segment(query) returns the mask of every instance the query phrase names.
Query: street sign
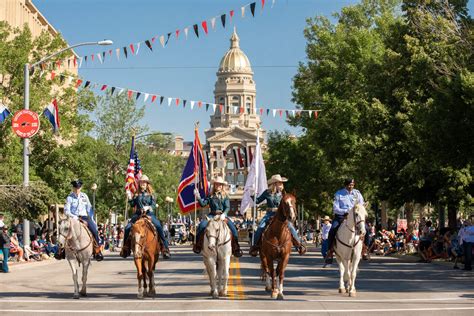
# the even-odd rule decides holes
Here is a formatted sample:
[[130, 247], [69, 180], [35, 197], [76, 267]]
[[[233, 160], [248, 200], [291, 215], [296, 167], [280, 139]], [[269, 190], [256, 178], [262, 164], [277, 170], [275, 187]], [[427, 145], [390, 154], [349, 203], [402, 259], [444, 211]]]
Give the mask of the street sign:
[[14, 131], [19, 137], [24, 138], [29, 138], [35, 135], [38, 131], [40, 126], [40, 122], [38, 114], [32, 111], [28, 110], [21, 110], [16, 112], [12, 120], [12, 127]]

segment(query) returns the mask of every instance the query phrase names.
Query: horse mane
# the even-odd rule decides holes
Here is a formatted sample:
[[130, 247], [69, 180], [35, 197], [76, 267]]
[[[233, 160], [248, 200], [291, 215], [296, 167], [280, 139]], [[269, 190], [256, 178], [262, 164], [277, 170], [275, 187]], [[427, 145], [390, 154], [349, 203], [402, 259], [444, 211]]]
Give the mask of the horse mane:
[[283, 202], [286, 201], [288, 199], [292, 199], [295, 201], [295, 205], [294, 206], [296, 211], [296, 198], [293, 194], [289, 193], [285, 193], [282, 198], [279, 206], [277, 212], [277, 214], [283, 214], [284, 212], [284, 208], [288, 207], [286, 203]]
[[368, 213], [364, 205], [360, 203], [359, 203], [355, 205], [356, 211], [359, 215], [365, 217], [363, 218], [367, 218], [368, 214]]

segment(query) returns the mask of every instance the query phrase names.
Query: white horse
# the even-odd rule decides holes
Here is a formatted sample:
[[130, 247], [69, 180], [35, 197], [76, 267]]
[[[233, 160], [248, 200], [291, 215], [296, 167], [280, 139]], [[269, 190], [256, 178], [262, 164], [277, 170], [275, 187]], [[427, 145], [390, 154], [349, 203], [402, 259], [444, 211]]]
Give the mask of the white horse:
[[230, 262], [232, 252], [231, 243], [231, 233], [225, 221], [223, 216], [216, 215], [213, 219], [209, 219], [208, 225], [205, 231], [205, 235], [202, 252], [205, 266], [209, 277], [211, 289], [210, 295], [216, 300], [219, 296], [227, 296], [227, 284], [229, 276]]
[[362, 254], [362, 249], [364, 241], [364, 236], [366, 232], [365, 225], [365, 220], [367, 216], [367, 212], [363, 204], [356, 204], [353, 209], [349, 212], [347, 217], [341, 224], [337, 232], [334, 250], [339, 267], [340, 272], [339, 293], [343, 293], [344, 289], [351, 296], [356, 296], [355, 280], [356, 278], [357, 270]]
[[[69, 217], [59, 222], [59, 241], [60, 246], [65, 248], [65, 254], [71, 268], [74, 284], [74, 298], [79, 300], [79, 296], [87, 296], [87, 290], [86, 286], [88, 269], [90, 264], [90, 259], [93, 252], [93, 237], [79, 220], [72, 219]], [[82, 264], [82, 288], [80, 292], [78, 279], [79, 269]]]

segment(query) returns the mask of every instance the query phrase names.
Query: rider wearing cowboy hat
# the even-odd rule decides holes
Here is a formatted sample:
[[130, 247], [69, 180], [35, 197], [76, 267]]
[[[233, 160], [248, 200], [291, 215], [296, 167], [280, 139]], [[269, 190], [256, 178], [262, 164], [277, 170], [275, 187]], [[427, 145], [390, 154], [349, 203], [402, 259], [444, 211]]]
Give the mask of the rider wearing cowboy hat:
[[[208, 205], [209, 205], [210, 211], [208, 217], [213, 217], [221, 213], [227, 215], [230, 209], [230, 201], [225, 189], [228, 183], [219, 176], [213, 181], [213, 186], [212, 191], [206, 198], [202, 199], [198, 190], [197, 189], [193, 190], [197, 200], [202, 207]], [[238, 241], [238, 232], [233, 222], [227, 217], [227, 224], [233, 235], [232, 242], [232, 252], [235, 257], [241, 257], [242, 253]], [[196, 242], [192, 250], [197, 254], [201, 253], [204, 237], [203, 233], [207, 226], [208, 222], [207, 220], [202, 220], [198, 227]]]
[[156, 202], [152, 194], [153, 190], [149, 178], [143, 174], [138, 182], [139, 186], [138, 191], [133, 198], [129, 195], [129, 203], [132, 208], [135, 207], [135, 211], [125, 228], [124, 239], [124, 245], [120, 254], [125, 259], [130, 253], [130, 243], [129, 236], [132, 226], [140, 217], [144, 212], [149, 217], [156, 228], [165, 248], [163, 252], [163, 259], [170, 259], [170, 253], [167, 239], [165, 237], [160, 221], [156, 217], [154, 213], [156, 210]]
[[340, 225], [344, 220], [348, 212], [354, 207], [356, 203], [365, 203], [362, 194], [356, 189], [354, 189], [355, 183], [354, 178], [348, 178], [344, 180], [344, 185], [345, 187], [337, 191], [335, 195], [333, 204], [334, 218], [332, 222], [332, 226], [328, 236], [329, 246], [329, 251], [326, 257], [326, 263], [332, 263], [333, 251], [334, 243], [337, 231]]
[[[100, 249], [99, 243], [99, 239], [98, 235], [97, 226], [93, 219], [89, 214], [92, 208], [92, 206], [87, 195], [81, 191], [83, 183], [80, 179], [76, 179], [70, 182], [73, 188], [71, 193], [67, 196], [66, 203], [64, 206], [64, 213], [68, 216], [72, 218], [77, 220], [79, 219], [86, 223], [95, 240], [94, 247], [94, 256], [97, 261], [103, 261], [103, 256]], [[61, 256], [61, 250], [57, 252], [60, 253], [56, 258], [61, 259], [65, 256]]]
[[322, 220], [323, 221], [322, 228], [321, 236], [322, 238], [321, 253], [323, 257], [327, 257], [326, 256], [329, 248], [328, 235], [332, 225], [331, 222], [331, 220], [329, 216], [325, 216]]
[[[255, 234], [254, 243], [250, 250], [250, 255], [257, 256], [260, 248], [260, 243], [262, 234], [266, 226], [269, 222], [271, 218], [275, 215], [284, 194], [284, 187], [283, 183], [288, 181], [288, 179], [277, 174], [271, 177], [268, 181], [269, 189], [265, 191], [256, 199], [256, 203], [258, 204], [266, 200], [267, 206], [267, 212], [260, 222], [259, 226]], [[299, 237], [291, 221], [288, 221], [288, 227], [292, 235], [293, 244], [301, 256], [307, 251], [306, 250]]]

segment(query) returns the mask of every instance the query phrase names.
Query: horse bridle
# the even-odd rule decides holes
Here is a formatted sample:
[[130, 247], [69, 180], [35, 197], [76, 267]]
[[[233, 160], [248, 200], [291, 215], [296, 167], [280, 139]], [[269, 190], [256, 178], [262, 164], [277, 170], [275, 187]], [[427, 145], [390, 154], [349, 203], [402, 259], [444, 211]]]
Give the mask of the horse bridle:
[[[358, 227], [359, 224], [365, 222], [365, 220], [361, 220], [356, 222], [356, 216], [355, 205], [352, 210], [352, 213], [354, 221], [354, 228]], [[346, 228], [353, 233], [356, 233], [355, 229], [351, 229], [347, 224], [347, 222], [346, 221], [345, 226]], [[356, 235], [361, 235], [359, 229], [359, 233]]]
[[69, 227], [69, 231], [67, 236], [66, 236], [59, 231], [59, 235], [65, 238], [65, 242], [64, 247], [74, 252], [80, 252], [87, 248], [92, 242], [92, 238], [89, 234], [90, 239], [88, 244], [84, 247], [78, 250], [76, 250], [68, 244], [71, 239], [72, 229], [71, 221], [72, 221], [70, 217], [68, 219]]
[[216, 247], [219, 247], [224, 245], [231, 241], [231, 237], [227, 240], [224, 242], [219, 244], [217, 243], [220, 232], [220, 228], [219, 227], [216, 231], [216, 235], [218, 236], [210, 235], [210, 234], [208, 230], [206, 230], [206, 236], [208, 239], [211, 238], [215, 238], [216, 240]]

